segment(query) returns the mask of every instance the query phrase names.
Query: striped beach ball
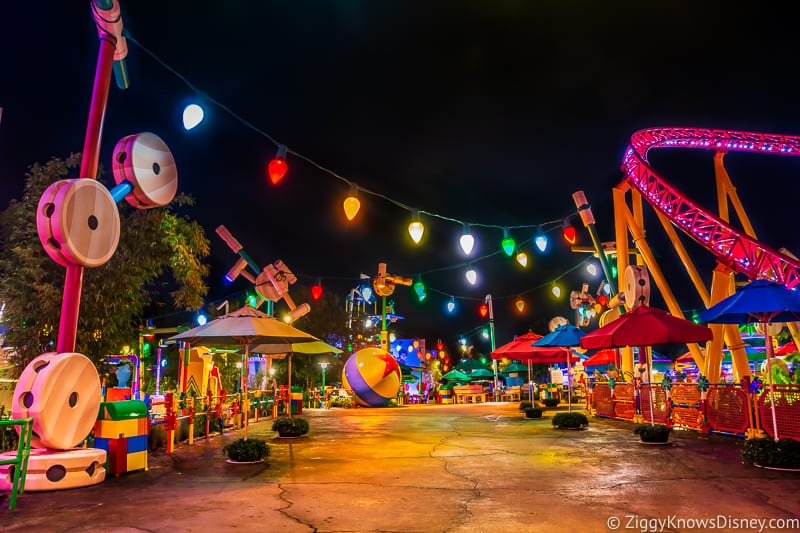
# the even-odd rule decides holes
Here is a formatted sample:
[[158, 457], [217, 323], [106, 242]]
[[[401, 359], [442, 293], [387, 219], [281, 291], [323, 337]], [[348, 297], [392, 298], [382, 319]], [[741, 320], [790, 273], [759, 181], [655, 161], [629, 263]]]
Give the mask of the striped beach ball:
[[379, 348], [370, 347], [362, 349], [353, 354], [345, 363], [342, 378], [344, 388], [353, 391], [358, 405], [373, 407], [383, 406], [396, 397], [401, 385], [401, 371], [397, 362], [391, 354]]

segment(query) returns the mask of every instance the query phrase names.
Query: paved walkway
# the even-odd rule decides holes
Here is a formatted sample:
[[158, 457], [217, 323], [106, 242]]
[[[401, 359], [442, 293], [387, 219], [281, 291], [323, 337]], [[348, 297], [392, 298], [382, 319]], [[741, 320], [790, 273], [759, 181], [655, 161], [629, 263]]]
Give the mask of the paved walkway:
[[739, 457], [740, 439], [673, 431], [673, 446], [641, 445], [628, 423], [593, 418], [587, 431], [554, 430], [549, 420], [555, 410], [546, 410], [543, 420], [524, 420], [515, 403], [489, 403], [473, 405], [409, 406], [399, 408], [303, 410], [312, 428], [307, 436], [299, 439], [276, 439], [267, 419], [249, 427], [249, 436], [268, 438], [273, 451], [265, 464], [237, 465], [227, 464], [220, 448], [239, 436], [240, 431], [177, 448], [170, 457], [161, 451], [150, 454], [150, 470], [124, 474], [93, 487], [53, 492], [28, 492], [19, 497], [15, 512], [8, 511], [6, 498], [0, 499], [0, 530], [15, 532], [299, 532], [463, 532], [608, 531], [619, 520], [619, 530], [650, 531], [707, 531], [691, 520], [713, 519], [716, 531], [760, 531], [732, 520], [755, 519], [797, 519], [800, 515], [800, 474], [765, 470], [742, 464]]

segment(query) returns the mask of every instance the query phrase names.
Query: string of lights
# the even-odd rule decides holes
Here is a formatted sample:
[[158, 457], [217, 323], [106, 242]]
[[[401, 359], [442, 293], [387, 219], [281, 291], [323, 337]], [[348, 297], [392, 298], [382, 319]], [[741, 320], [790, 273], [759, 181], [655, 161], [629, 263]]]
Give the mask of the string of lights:
[[[459, 239], [462, 249], [467, 256], [471, 253], [475, 240], [470, 231], [471, 227], [502, 230], [503, 234], [502, 249], [510, 257], [519, 248], [510, 233], [511, 230], [537, 229], [536, 236], [531, 239], [542, 252], [546, 246], [546, 234], [555, 229], [562, 227], [564, 239], [572, 245], [575, 240], [575, 230], [571, 223], [574, 213], [570, 213], [559, 219], [535, 223], [509, 226], [475, 221], [462, 220], [424, 209], [416, 208], [380, 192], [362, 186], [314, 160], [310, 157], [281, 143], [277, 139], [195, 85], [187, 78], [132, 36], [128, 30], [124, 28], [123, 33], [127, 40], [132, 43], [178, 79], [197, 95], [198, 100], [214, 105], [238, 122], [255, 133], [263, 137], [276, 146], [276, 156], [267, 164], [267, 173], [273, 185], [277, 185], [283, 178], [288, 170], [286, 158], [289, 154], [347, 185], [350, 192], [342, 204], [347, 220], [353, 220], [360, 209], [359, 192], [380, 199], [411, 213], [411, 221], [408, 228], [410, 236], [415, 243], [419, 243], [424, 232], [424, 224], [419, 216], [423, 215], [463, 226], [463, 233]], [[204, 115], [202, 107], [197, 103], [192, 103], [185, 108], [183, 118], [184, 128], [189, 129], [196, 127], [203, 121]], [[518, 252], [520, 262], [526, 261], [524, 252]]]

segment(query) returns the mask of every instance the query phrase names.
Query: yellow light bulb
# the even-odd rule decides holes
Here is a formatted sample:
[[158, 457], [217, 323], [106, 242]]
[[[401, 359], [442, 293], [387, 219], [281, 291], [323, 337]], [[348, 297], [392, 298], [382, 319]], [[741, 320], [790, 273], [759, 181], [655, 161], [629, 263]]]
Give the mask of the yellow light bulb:
[[515, 302], [516, 307], [519, 312], [523, 312], [525, 307], [525, 302], [520, 296]]
[[360, 209], [360, 202], [358, 198], [354, 196], [348, 196], [343, 203], [343, 207], [346, 217], [348, 221], [352, 221], [355, 217]]
[[408, 229], [410, 235], [414, 243], [419, 243], [421, 239], [424, 232], [424, 226], [420, 221], [416, 220], [409, 224]]
[[520, 252], [516, 255], [516, 259], [519, 264], [523, 267], [527, 267], [528, 261], [528, 257], [526, 253], [524, 252]]

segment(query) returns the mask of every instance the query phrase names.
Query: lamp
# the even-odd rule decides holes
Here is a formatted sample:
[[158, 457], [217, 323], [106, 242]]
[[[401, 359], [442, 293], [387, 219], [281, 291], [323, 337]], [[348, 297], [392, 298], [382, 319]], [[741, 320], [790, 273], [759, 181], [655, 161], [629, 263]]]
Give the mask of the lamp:
[[465, 255], [470, 255], [473, 249], [475, 241], [474, 236], [472, 236], [469, 230], [469, 226], [465, 223], [463, 226], [463, 233], [459, 240], [461, 248]]
[[420, 277], [418, 277], [418, 280], [414, 283], [413, 287], [415, 291], [420, 302], [424, 301], [427, 296], [425, 292], [425, 286]]
[[546, 251], [548, 244], [548, 238], [546, 234], [542, 230], [540, 225], [537, 230], [537, 234], [534, 238], [534, 242], [536, 246], [540, 253], [544, 253]]
[[570, 223], [569, 218], [565, 218], [562, 224], [563, 229], [562, 234], [565, 240], [570, 244], [575, 244], [577, 236], [575, 227]]
[[409, 224], [408, 229], [410, 235], [415, 244], [418, 244], [420, 241], [424, 232], [424, 226], [421, 221], [417, 210], [412, 211], [412, 222]]
[[552, 293], [556, 298], [560, 298], [561, 294], [561, 289], [558, 285], [554, 283], [552, 289], [551, 288]]
[[475, 285], [477, 282], [477, 273], [470, 263], [469, 265], [468, 263], [467, 269], [465, 273], [465, 276], [470, 285]]
[[203, 121], [204, 117], [204, 110], [200, 105], [193, 103], [186, 106], [183, 111], [182, 118], [183, 126], [187, 131], [193, 129]]
[[351, 184], [349, 193], [343, 203], [343, 207], [347, 221], [352, 221], [355, 217], [360, 209], [360, 201], [358, 198], [358, 186], [355, 184]]
[[326, 369], [329, 364], [327, 361], [318, 362], [322, 369], [322, 386], [323, 392], [325, 389], [325, 385]]
[[526, 253], [524, 251], [518, 250], [518, 252], [516, 256], [516, 261], [523, 267], [527, 267], [528, 261], [528, 257]]
[[501, 246], [505, 254], [509, 257], [513, 255], [516, 245], [515, 240], [510, 235], [508, 228], [503, 228], [503, 238], [501, 242]]
[[311, 296], [314, 301], [318, 300], [322, 297], [323, 289], [321, 285], [321, 282], [318, 278], [317, 284], [313, 285], [311, 288]]
[[286, 145], [279, 145], [274, 158], [269, 163], [267, 168], [268, 174], [273, 185], [277, 185], [284, 177], [288, 169], [286, 161], [286, 156], [287, 150]]

